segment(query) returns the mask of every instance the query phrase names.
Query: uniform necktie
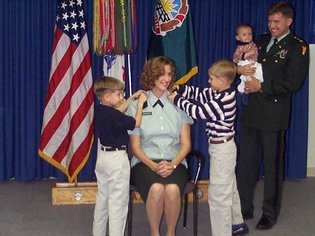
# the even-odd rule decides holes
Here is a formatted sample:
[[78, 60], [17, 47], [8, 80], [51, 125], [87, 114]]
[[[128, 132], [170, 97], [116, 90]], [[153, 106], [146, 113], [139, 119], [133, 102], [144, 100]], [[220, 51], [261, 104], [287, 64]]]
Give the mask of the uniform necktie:
[[162, 102], [158, 99], [153, 106], [154, 108], [156, 105], [160, 105], [163, 109], [164, 106]]
[[276, 38], [273, 39], [273, 44], [271, 46], [268, 51], [272, 49], [271, 48], [275, 47], [278, 41], [278, 39]]

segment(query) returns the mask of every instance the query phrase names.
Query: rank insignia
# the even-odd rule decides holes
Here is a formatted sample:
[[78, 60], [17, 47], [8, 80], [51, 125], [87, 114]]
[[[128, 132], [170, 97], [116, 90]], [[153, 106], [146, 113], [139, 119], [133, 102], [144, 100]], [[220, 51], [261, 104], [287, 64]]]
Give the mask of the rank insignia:
[[307, 50], [307, 48], [304, 44], [302, 47], [302, 55], [306, 55], [305, 54]]
[[281, 59], [284, 59], [288, 51], [289, 50], [282, 49], [282, 50], [276, 53]]

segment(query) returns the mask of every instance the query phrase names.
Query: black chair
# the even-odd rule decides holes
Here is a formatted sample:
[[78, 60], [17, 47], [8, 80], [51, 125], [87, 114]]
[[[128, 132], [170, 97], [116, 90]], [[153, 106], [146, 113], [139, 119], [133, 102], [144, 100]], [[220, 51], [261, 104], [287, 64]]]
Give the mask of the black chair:
[[[188, 197], [189, 193], [193, 193], [193, 228], [194, 236], [197, 236], [198, 222], [198, 192], [197, 181], [199, 180], [199, 176], [203, 168], [205, 161], [205, 157], [201, 152], [197, 151], [193, 151], [188, 154], [186, 158], [188, 165], [188, 174], [192, 177], [187, 183], [185, 187], [184, 193], [183, 214], [183, 227], [186, 228], [187, 219]], [[136, 188], [132, 185], [130, 186], [129, 209], [127, 218], [128, 230], [128, 236], [132, 236], [132, 221], [133, 205], [133, 201], [132, 196], [133, 192], [137, 192]]]

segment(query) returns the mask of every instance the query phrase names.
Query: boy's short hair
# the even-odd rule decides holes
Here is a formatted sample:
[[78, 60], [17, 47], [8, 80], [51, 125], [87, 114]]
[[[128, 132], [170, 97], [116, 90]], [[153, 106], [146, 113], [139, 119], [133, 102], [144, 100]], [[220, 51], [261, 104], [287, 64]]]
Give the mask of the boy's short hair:
[[222, 59], [222, 60], [217, 61], [213, 64], [211, 66], [208, 71], [209, 76], [223, 77], [225, 78], [231, 83], [233, 82], [236, 76], [236, 73], [237, 69], [236, 64], [231, 61], [226, 59]]
[[95, 81], [93, 86], [95, 95], [96, 95], [99, 100], [103, 94], [106, 93], [112, 93], [116, 90], [124, 90], [125, 86], [124, 82], [116, 78], [107, 76], [105, 76], [100, 78]]
[[253, 32], [253, 27], [251, 25], [244, 23], [246, 24], [240, 24], [237, 26], [235, 32], [237, 36], [238, 34], [240, 29], [243, 28], [250, 28]]

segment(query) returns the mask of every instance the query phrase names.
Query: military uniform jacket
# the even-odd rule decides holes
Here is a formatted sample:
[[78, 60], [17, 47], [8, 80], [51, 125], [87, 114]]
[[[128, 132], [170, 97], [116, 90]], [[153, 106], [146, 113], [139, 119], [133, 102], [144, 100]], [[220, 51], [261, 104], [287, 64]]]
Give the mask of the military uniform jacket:
[[262, 88], [261, 92], [254, 93], [250, 94], [248, 105], [244, 108], [242, 116], [242, 122], [248, 126], [264, 130], [275, 131], [280, 131], [288, 128], [291, 108], [291, 95], [299, 90], [304, 80], [309, 64], [309, 49], [307, 44], [295, 36], [290, 32], [289, 34], [266, 52], [267, 45], [269, 44], [271, 38], [271, 34], [262, 34], [256, 42], [258, 49], [258, 62], [262, 64], [264, 82], [261, 84]]

